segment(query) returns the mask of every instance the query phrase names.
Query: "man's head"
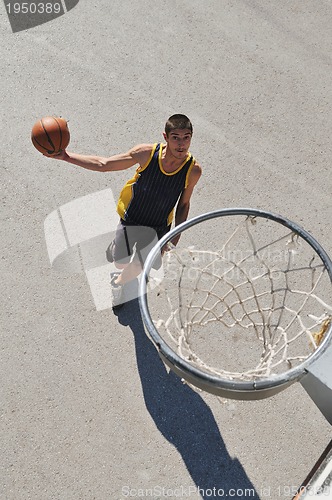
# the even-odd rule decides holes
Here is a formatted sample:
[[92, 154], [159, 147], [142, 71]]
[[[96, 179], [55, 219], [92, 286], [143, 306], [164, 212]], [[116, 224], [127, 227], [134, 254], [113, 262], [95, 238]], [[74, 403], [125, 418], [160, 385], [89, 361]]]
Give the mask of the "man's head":
[[187, 116], [180, 114], [175, 114], [170, 117], [166, 123], [165, 127], [164, 138], [166, 141], [169, 152], [176, 158], [179, 160], [184, 159], [187, 155], [190, 146], [193, 130], [191, 122]]
[[175, 129], [184, 130], [186, 129], [190, 131], [191, 135], [193, 134], [193, 129], [192, 124], [188, 117], [184, 115], [180, 114], [173, 114], [167, 121], [165, 125], [165, 132], [166, 136], [169, 136], [170, 132]]

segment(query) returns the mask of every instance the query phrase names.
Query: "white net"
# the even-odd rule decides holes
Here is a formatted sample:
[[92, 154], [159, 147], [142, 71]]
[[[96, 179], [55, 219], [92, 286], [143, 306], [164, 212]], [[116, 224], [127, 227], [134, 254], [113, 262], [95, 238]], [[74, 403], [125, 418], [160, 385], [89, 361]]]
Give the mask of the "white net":
[[[165, 254], [163, 267], [164, 275], [163, 279], [151, 282], [148, 288], [149, 311], [157, 330], [168, 345], [182, 358], [202, 371], [231, 380], [253, 380], [283, 373], [303, 362], [317, 348], [331, 322], [332, 310], [331, 283], [323, 262], [307, 242], [282, 225], [267, 219], [243, 217], [225, 217], [198, 225], [183, 234], [178, 246]], [[183, 246], [187, 241], [195, 242], [194, 246]], [[220, 245], [220, 238], [224, 238], [224, 243]]]

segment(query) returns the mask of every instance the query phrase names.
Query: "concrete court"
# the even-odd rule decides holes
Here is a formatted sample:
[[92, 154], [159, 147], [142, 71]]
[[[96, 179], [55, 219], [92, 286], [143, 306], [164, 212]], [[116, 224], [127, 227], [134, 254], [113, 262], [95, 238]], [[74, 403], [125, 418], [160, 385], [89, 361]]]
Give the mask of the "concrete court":
[[289, 499], [331, 438], [331, 428], [299, 384], [270, 399], [257, 402], [219, 401], [209, 395], [197, 395], [165, 371], [141, 324], [136, 303], [126, 306], [117, 317], [108, 309], [97, 312], [84, 274], [59, 273], [50, 266], [44, 236], [44, 221], [51, 212], [71, 201], [110, 187], [115, 197], [130, 173], [97, 174], [44, 158], [34, 150], [30, 141], [30, 128], [39, 117], [51, 114], [67, 117], [72, 135], [70, 150], [103, 155], [120, 152], [139, 142], [160, 141], [165, 120], [176, 111], [189, 115], [194, 124], [192, 151], [205, 169], [193, 199], [190, 216], [222, 207], [249, 206], [279, 212], [306, 227], [329, 252], [331, 248], [331, 136], [332, 4], [329, 0], [280, 2], [268, 0], [242, 0], [96, 1], [83, 0], [66, 15], [39, 27], [13, 34], [1, 2], [1, 141], [1, 289], [2, 295], [0, 361], [0, 500], [117, 500], [137, 497], [153, 498], [213, 498], [211, 489], [224, 489], [229, 498]]

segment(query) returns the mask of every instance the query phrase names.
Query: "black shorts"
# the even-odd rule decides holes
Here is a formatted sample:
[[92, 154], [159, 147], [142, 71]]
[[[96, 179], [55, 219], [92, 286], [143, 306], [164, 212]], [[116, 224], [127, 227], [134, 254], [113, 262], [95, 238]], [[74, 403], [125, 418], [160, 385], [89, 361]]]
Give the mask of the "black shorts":
[[[107, 260], [111, 262], [117, 262], [120, 264], [124, 264], [129, 263], [133, 256], [134, 252], [143, 266], [148, 254], [158, 241], [160, 239], [170, 230], [170, 226], [166, 226], [162, 228], [155, 228], [137, 225], [120, 220], [116, 231], [115, 238], [106, 251]], [[157, 258], [153, 266], [156, 269], [160, 267], [161, 263], [161, 259]]]

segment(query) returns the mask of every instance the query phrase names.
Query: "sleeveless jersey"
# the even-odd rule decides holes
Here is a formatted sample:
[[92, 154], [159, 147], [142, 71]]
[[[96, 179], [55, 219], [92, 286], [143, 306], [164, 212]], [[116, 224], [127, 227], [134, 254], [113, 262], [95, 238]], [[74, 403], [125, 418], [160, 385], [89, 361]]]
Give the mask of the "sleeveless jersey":
[[157, 228], [161, 228], [166, 227], [172, 223], [175, 206], [182, 192], [187, 186], [190, 172], [195, 163], [194, 157], [189, 153], [184, 161], [176, 171], [169, 173], [164, 171], [162, 165], [162, 144], [155, 144], [152, 149], [148, 162], [144, 165], [137, 168], [135, 176], [126, 183], [121, 192], [118, 203], [117, 210], [122, 220], [129, 223]]

